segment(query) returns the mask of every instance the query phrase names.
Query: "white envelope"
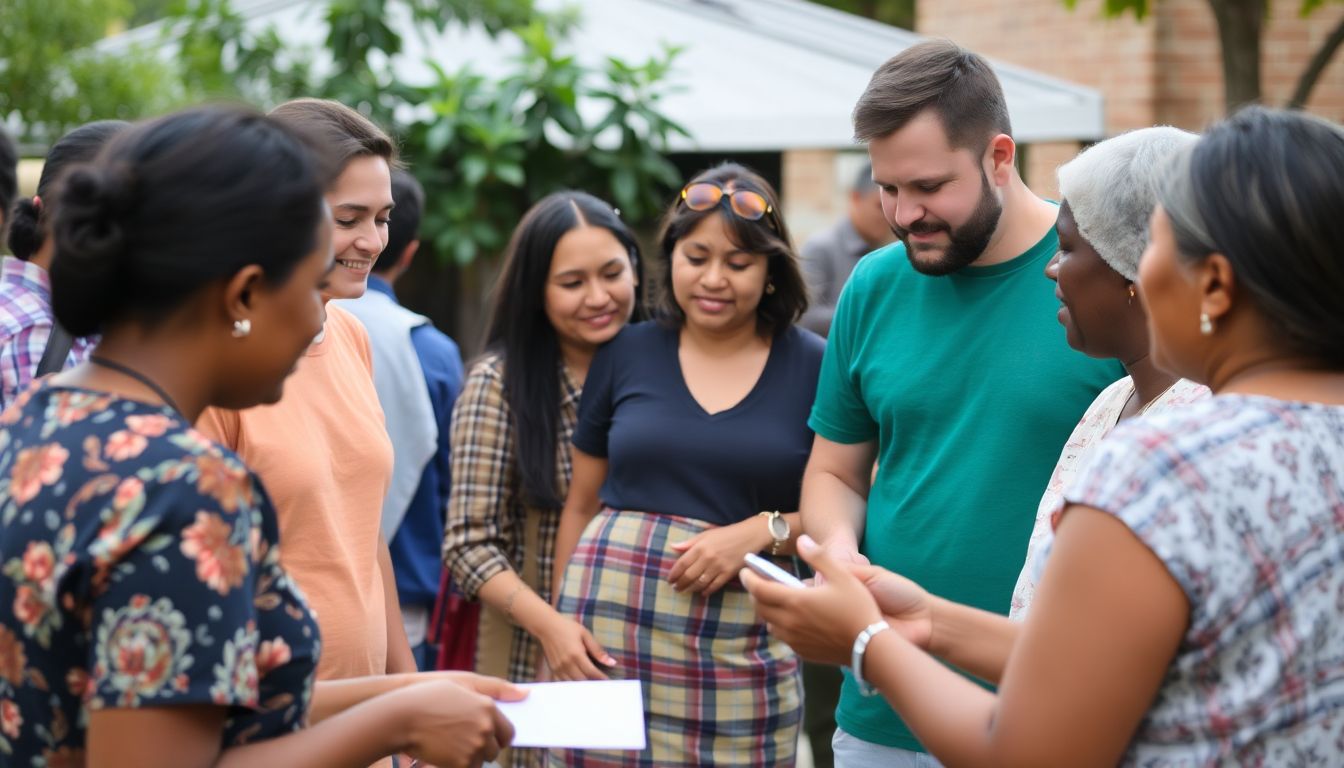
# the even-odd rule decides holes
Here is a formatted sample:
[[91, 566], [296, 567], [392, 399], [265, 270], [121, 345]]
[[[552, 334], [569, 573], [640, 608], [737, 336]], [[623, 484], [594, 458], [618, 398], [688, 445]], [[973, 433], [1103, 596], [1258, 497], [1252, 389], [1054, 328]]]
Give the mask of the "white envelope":
[[498, 709], [515, 727], [514, 747], [628, 750], [644, 750], [646, 738], [641, 686], [638, 680], [541, 683], [520, 685], [529, 691], [528, 697], [521, 702], [497, 702]]

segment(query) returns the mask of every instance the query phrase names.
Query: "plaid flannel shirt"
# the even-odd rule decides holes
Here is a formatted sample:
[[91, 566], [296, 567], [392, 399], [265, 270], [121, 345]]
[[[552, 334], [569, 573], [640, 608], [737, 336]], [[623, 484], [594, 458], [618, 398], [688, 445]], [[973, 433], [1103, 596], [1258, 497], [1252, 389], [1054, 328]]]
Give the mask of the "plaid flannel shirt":
[[[443, 555], [455, 584], [468, 597], [476, 600], [481, 585], [504, 570], [513, 570], [522, 576], [525, 559], [533, 559], [537, 566], [536, 583], [528, 585], [546, 600], [551, 598], [551, 573], [560, 509], [539, 509], [525, 505], [520, 494], [515, 439], [509, 406], [504, 398], [502, 357], [489, 353], [471, 369], [454, 409], [451, 430], [451, 492], [448, 504]], [[557, 498], [565, 498], [571, 477], [570, 442], [575, 428], [581, 390], [561, 365], [560, 417], [556, 450]], [[509, 679], [527, 682], [534, 680], [541, 647], [524, 629], [515, 628], [510, 658]], [[531, 515], [538, 515], [538, 552], [524, 552], [524, 520]]]
[[[0, 263], [0, 409], [7, 407], [31, 382], [45, 350], [54, 322], [51, 306], [50, 282], [46, 270], [35, 264], [6, 255]], [[75, 339], [65, 366], [83, 362], [93, 347], [92, 339]]]

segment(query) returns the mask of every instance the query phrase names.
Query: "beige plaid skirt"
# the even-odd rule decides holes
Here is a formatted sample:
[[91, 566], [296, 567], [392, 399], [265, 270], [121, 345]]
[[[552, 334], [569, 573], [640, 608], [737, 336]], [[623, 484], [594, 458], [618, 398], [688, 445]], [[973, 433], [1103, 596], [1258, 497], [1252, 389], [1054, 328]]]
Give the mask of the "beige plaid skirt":
[[675, 592], [666, 579], [678, 556], [669, 546], [709, 528], [709, 523], [684, 517], [605, 509], [586, 528], [565, 573], [560, 592], [560, 613], [577, 617], [618, 663], [611, 676], [642, 681], [648, 743], [644, 752], [550, 751], [551, 766], [644, 766], [662, 768], [713, 766], [793, 766], [801, 717], [801, 687], [798, 657], [784, 644], [771, 636], [755, 613], [747, 593], [736, 579], [712, 596]]

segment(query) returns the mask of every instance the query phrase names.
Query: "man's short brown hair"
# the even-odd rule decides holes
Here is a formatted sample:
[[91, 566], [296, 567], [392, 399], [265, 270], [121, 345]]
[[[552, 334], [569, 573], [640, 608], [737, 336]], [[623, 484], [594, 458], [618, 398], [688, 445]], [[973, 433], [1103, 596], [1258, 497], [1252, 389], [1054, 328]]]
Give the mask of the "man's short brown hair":
[[856, 141], [866, 142], [897, 132], [926, 109], [933, 109], [942, 123], [950, 144], [955, 148], [983, 149], [991, 138], [999, 133], [1011, 135], [1011, 126], [1004, 96], [998, 79], [985, 59], [946, 40], [930, 40], [911, 47], [888, 60], [875, 72], [852, 113]]

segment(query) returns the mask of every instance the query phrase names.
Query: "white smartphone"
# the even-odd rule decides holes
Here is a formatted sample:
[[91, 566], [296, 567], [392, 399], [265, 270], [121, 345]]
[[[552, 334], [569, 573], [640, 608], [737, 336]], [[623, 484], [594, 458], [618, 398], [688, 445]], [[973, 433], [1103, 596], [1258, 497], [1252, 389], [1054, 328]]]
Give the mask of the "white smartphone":
[[745, 556], [745, 564], [760, 576], [794, 588], [806, 588], [805, 584], [792, 574], [786, 571], [770, 561], [755, 554], [749, 553]]

